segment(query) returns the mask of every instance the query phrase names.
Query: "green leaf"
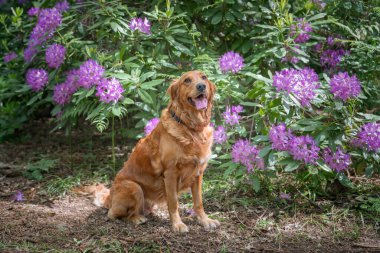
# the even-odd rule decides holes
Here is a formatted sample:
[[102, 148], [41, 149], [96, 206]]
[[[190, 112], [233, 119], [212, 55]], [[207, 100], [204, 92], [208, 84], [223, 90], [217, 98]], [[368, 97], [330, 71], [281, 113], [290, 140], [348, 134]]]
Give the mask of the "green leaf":
[[227, 166], [228, 168], [224, 171], [223, 175], [224, 177], [228, 177], [229, 175], [235, 171], [238, 166], [238, 164], [234, 163], [231, 161], [230, 163], [229, 161], [229, 166]]
[[121, 113], [121, 108], [119, 107], [112, 107], [112, 112], [114, 116], [119, 117], [120, 117]]
[[164, 82], [166, 80], [164, 79], [155, 79], [157, 80], [153, 80], [148, 82], [142, 83], [140, 87], [144, 89], [156, 89], [154, 88], [153, 87]]
[[215, 25], [221, 22], [222, 18], [222, 14], [221, 12], [217, 12], [216, 15], [214, 15], [211, 21], [211, 24]]
[[261, 183], [259, 177], [256, 175], [254, 175], [251, 177], [252, 183], [253, 188], [256, 193], [260, 191], [261, 185]]
[[222, 159], [223, 160], [227, 159], [231, 159], [231, 154], [224, 154], [220, 156], [219, 155], [218, 159]]
[[353, 184], [349, 179], [344, 173], [341, 172], [337, 174], [337, 177], [340, 183], [344, 186], [348, 188], [353, 189], [355, 188]]
[[269, 139], [267, 135], [259, 135], [257, 136], [256, 136], [252, 139], [256, 142], [259, 142], [268, 141]]
[[261, 157], [265, 157], [272, 149], [271, 145], [269, 145], [265, 147], [260, 150], [259, 155]]
[[257, 80], [263, 81], [268, 84], [271, 84], [272, 82], [272, 80], [265, 77], [259, 74], [254, 74], [250, 72], [245, 72], [244, 74], [247, 76], [249, 76]]
[[300, 163], [301, 162], [295, 161], [290, 161], [292, 162], [288, 163], [284, 170], [286, 172], [291, 172], [295, 170], [299, 167]]
[[134, 104], [134, 101], [132, 99], [128, 98], [124, 98], [122, 103], [125, 105], [130, 104]]
[[38, 93], [34, 96], [27, 102], [27, 106], [31, 105], [41, 98], [42, 96], [42, 92], [40, 92]]
[[140, 97], [144, 102], [149, 104], [153, 104], [153, 100], [149, 93], [148, 94], [145, 90], [141, 89], [138, 89], [137, 92]]
[[131, 75], [124, 73], [115, 73], [117, 74], [113, 74], [112, 76], [119, 79], [124, 80], [126, 80], [131, 81], [132, 79]]
[[328, 14], [325, 13], [320, 13], [318, 14], [313, 16], [306, 20], [310, 22], [311, 21], [323, 18]]

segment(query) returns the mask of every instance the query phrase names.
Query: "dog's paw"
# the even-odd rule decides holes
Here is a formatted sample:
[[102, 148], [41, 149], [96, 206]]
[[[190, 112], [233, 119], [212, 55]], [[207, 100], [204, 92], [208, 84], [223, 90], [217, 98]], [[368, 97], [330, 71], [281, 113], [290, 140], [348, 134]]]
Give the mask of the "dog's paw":
[[189, 231], [188, 227], [182, 222], [178, 222], [180, 223], [176, 223], [172, 225], [172, 228], [174, 232], [185, 233]]
[[199, 219], [198, 222], [207, 230], [211, 230], [215, 229], [220, 226], [220, 222], [219, 221], [208, 218], [203, 218], [205, 219]]
[[139, 225], [145, 223], [147, 220], [148, 219], [143, 216], [134, 216], [128, 219], [136, 225]]

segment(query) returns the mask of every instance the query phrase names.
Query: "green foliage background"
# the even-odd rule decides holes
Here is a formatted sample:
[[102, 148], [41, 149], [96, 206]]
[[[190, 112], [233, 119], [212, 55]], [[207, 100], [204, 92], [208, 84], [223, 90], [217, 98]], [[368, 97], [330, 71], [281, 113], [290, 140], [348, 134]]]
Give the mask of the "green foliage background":
[[[348, 1], [326, 0], [327, 7], [322, 10], [310, 0], [261, 0], [251, 1], [231, 0], [209, 1], [106, 1], [98, 0], [79, 3], [70, 2], [72, 8], [64, 14], [63, 23], [48, 44], [55, 42], [67, 47], [65, 63], [58, 69], [49, 72], [49, 85], [41, 92], [35, 93], [25, 84], [25, 73], [28, 68], [47, 68], [44, 56], [44, 46], [30, 65], [25, 63], [22, 56], [36, 19], [27, 16], [26, 11], [34, 5], [43, 8], [54, 7], [55, 1], [32, 1], [22, 5], [12, 0], [0, 6], [1, 39], [0, 48], [2, 55], [14, 50], [19, 57], [7, 64], [0, 62], [0, 140], [7, 140], [29, 120], [40, 117], [48, 112], [57, 120], [57, 128], [70, 128], [82, 119], [91, 122], [101, 133], [119, 117], [128, 137], [137, 139], [143, 136], [142, 128], [150, 118], [159, 117], [161, 109], [167, 104], [166, 90], [171, 80], [188, 70], [201, 69], [218, 86], [218, 94], [215, 101], [215, 123], [219, 126], [222, 122], [221, 116], [227, 105], [241, 104], [246, 108], [240, 126], [228, 128], [229, 141], [226, 146], [216, 145], [212, 163], [222, 169], [226, 177], [231, 176], [238, 180], [249, 180], [255, 190], [260, 190], [260, 182], [268, 180], [279, 172], [295, 172], [297, 177], [306, 187], [318, 192], [323, 191], [328, 183], [336, 179], [348, 187], [353, 187], [345, 173], [335, 173], [320, 160], [317, 165], [305, 165], [293, 160], [287, 153], [272, 151], [267, 135], [271, 125], [285, 121], [297, 134], [309, 134], [315, 138], [321, 148], [340, 145], [349, 150], [353, 160], [351, 170], [371, 177], [379, 168], [380, 154], [350, 147], [349, 143], [363, 123], [380, 121], [380, 36], [380, 1], [352, 0]], [[52, 97], [54, 86], [64, 81], [66, 71], [79, 67], [81, 63], [90, 58], [95, 59], [106, 68], [106, 76], [119, 78], [125, 89], [124, 99], [115, 104], [103, 104], [94, 96], [95, 88], [78, 90], [73, 96], [71, 103], [63, 107], [53, 104]], [[328, 92], [329, 74], [323, 71], [317, 54], [312, 48], [319, 42], [323, 43], [330, 35], [341, 35], [344, 47], [350, 50], [350, 55], [343, 59], [339, 68], [357, 76], [361, 80], [363, 93], [358, 98], [344, 103], [333, 99]], [[300, 68], [310, 66], [319, 74], [321, 85], [318, 96], [310, 108], [302, 108], [298, 101], [290, 96], [277, 93], [272, 85], [272, 77], [276, 71], [286, 68]], [[230, 154], [231, 145], [239, 138], [248, 138], [261, 148], [260, 155], [264, 158], [268, 169], [247, 175], [245, 168], [232, 162]], [[313, 25], [312, 39], [298, 48], [293, 38], [288, 36], [290, 26], [296, 22], [294, 18], [305, 18]], [[230, 50], [238, 52], [244, 57], [245, 68], [237, 74], [221, 73], [218, 61], [221, 55]], [[128, 22], [134, 17], [147, 17], [152, 25], [152, 35], [129, 30]], [[291, 48], [300, 60], [297, 64], [282, 61]]]

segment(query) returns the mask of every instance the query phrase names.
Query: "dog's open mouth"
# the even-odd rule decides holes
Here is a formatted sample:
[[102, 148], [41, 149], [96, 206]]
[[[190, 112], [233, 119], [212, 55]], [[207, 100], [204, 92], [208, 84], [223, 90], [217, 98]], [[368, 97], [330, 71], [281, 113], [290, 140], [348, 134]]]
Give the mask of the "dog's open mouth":
[[196, 107], [197, 110], [201, 110], [207, 108], [208, 104], [208, 101], [205, 95], [206, 94], [201, 94], [194, 98], [189, 97], [188, 99], [191, 104]]

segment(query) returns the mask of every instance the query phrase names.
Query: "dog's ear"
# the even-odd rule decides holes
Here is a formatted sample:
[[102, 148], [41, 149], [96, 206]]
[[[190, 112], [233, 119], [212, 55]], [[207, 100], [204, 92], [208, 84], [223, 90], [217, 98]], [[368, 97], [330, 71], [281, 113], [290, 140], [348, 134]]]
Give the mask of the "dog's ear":
[[211, 96], [211, 100], [212, 99], [216, 92], [216, 88], [217, 89], [215, 84], [208, 80], [210, 88], [211, 94], [210, 98]]
[[177, 79], [173, 81], [167, 90], [167, 92], [170, 96], [172, 101], [176, 99], [178, 97], [179, 93], [179, 80]]

